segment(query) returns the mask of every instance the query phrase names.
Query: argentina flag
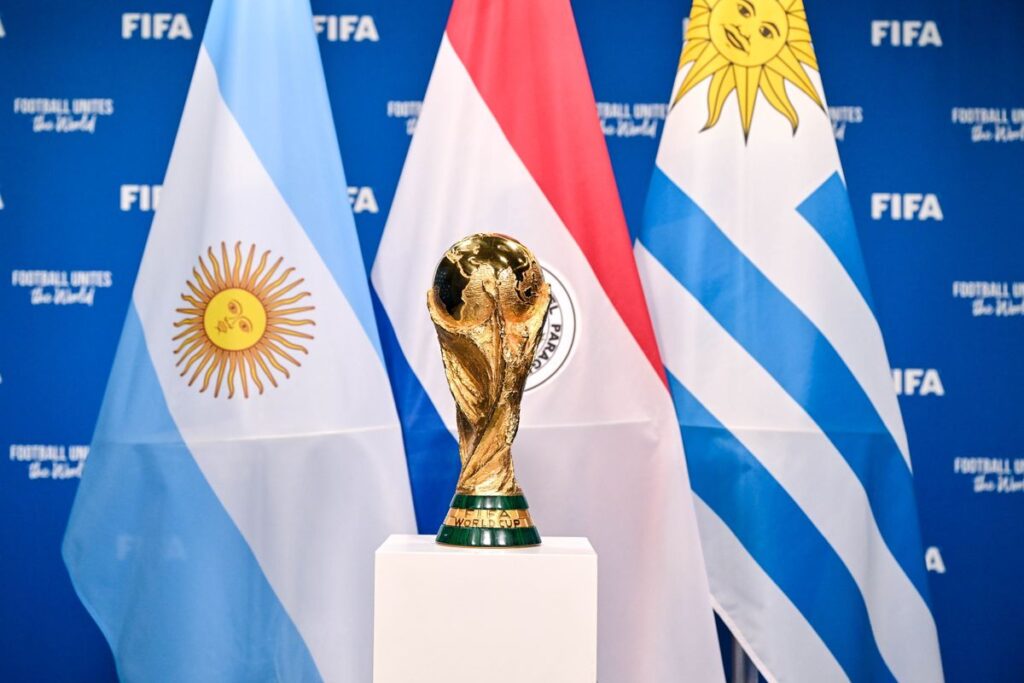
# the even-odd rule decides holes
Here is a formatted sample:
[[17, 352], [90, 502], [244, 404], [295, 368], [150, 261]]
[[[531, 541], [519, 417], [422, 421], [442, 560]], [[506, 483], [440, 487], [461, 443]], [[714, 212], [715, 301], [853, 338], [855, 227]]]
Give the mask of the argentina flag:
[[827, 110], [802, 0], [695, 0], [649, 194], [644, 223], [635, 251], [680, 421], [714, 606], [766, 678], [772, 681], [941, 681], [943, 676], [921, 545], [907, 441], [870, 292]]
[[152, 228], [148, 239], [86, 466], [62, 549], [76, 589], [113, 649], [119, 676], [128, 681], [370, 681], [373, 550], [391, 533], [415, 530], [401, 434], [380, 347], [336, 139], [308, 1], [260, 2], [214, 0]]

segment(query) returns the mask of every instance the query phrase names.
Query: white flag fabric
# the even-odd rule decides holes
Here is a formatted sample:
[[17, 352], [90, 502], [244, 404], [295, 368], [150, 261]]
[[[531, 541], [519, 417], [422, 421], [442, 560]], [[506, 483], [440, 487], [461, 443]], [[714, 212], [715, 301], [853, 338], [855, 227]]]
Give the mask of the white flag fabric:
[[536, 254], [552, 287], [553, 302], [522, 404], [522, 420], [513, 449], [516, 472], [541, 535], [587, 535], [599, 554], [599, 678], [602, 683], [721, 681], [723, 674], [681, 444], [583, 58], [568, 0], [456, 1], [436, 61], [421, 114], [372, 271], [372, 281], [383, 306], [382, 333], [403, 422], [421, 533], [436, 533], [451, 499], [458, 470], [454, 403], [445, 379], [437, 338], [425, 303], [437, 262], [452, 244], [472, 232], [500, 232], [518, 239]]
[[715, 608], [770, 681], [941, 681], [943, 677], [918, 525], [908, 446], [880, 330], [876, 320], [802, 0], [695, 0], [636, 253], [682, 429]]
[[123, 681], [370, 681], [371, 671], [373, 551], [391, 533], [415, 529], [401, 432], [387, 377], [350, 208], [308, 3], [301, 0], [267, 3], [214, 0], [157, 211], [147, 243], [88, 461], [66, 534], [63, 553], [77, 591], [107, 638]]

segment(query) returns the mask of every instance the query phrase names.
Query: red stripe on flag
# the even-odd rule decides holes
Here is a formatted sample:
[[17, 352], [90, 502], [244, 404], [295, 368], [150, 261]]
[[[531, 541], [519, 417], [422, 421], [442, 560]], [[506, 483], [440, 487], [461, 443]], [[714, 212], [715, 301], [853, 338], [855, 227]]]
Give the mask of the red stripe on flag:
[[665, 377], [638, 274], [630, 240], [572, 12], [568, 0], [455, 0], [447, 28], [449, 41], [467, 69], [475, 85], [509, 141], [585, 255], [609, 299], [664, 382]]

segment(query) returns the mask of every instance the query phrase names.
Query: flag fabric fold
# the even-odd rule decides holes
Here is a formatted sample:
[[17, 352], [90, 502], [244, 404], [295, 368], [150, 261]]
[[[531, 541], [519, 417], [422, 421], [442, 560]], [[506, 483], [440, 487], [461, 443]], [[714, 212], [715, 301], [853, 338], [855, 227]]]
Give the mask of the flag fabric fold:
[[542, 535], [581, 535], [589, 538], [599, 554], [599, 677], [602, 682], [721, 681], [723, 675], [678, 427], [641, 288], [569, 1], [491, 0], [485, 3], [456, 0], [442, 41], [417, 126], [372, 271], [384, 347], [401, 415], [420, 532], [435, 533], [447, 509], [459, 470], [454, 403], [445, 379], [438, 343], [424, 302], [437, 262], [452, 243], [473, 232], [502, 232], [519, 240], [535, 253], [552, 288], [553, 301], [523, 401], [521, 426], [513, 448], [516, 471]]
[[867, 280], [802, 0], [695, 1], [649, 193], [644, 222], [635, 251], [681, 427], [715, 607], [765, 676], [772, 681], [942, 681], [942, 671], [919, 531], [908, 445]]
[[62, 549], [74, 586], [111, 646], [122, 680], [169, 681], [369, 681], [371, 676], [373, 550], [391, 533], [415, 529], [401, 430], [388, 381], [350, 208], [308, 2], [271, 3], [214, 0], [153, 224], [146, 246], [88, 460]]

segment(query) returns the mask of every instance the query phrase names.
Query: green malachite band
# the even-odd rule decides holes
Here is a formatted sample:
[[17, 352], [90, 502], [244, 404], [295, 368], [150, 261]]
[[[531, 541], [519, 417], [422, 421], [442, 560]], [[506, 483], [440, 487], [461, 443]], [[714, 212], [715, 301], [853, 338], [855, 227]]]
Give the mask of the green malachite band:
[[500, 509], [509, 510], [528, 509], [527, 501], [523, 495], [488, 495], [484, 496], [476, 495], [456, 494], [451, 503], [451, 508], [460, 509]]
[[509, 529], [503, 528], [457, 527], [442, 525], [436, 539], [438, 543], [451, 545], [479, 547], [512, 547], [537, 545], [541, 543], [539, 532], [533, 527]]
[[[511, 547], [539, 545], [541, 541], [539, 532], [530, 524], [527, 501], [523, 495], [476, 495], [456, 494], [452, 500], [450, 513], [446, 521], [451, 522], [454, 517], [464, 517], [468, 513], [456, 514], [456, 511], [488, 510], [505, 511], [521, 510], [526, 526], [455, 526], [447, 524], [442, 525], [436, 537], [437, 543], [459, 546], [482, 547]], [[507, 515], [512, 513], [501, 513]]]

